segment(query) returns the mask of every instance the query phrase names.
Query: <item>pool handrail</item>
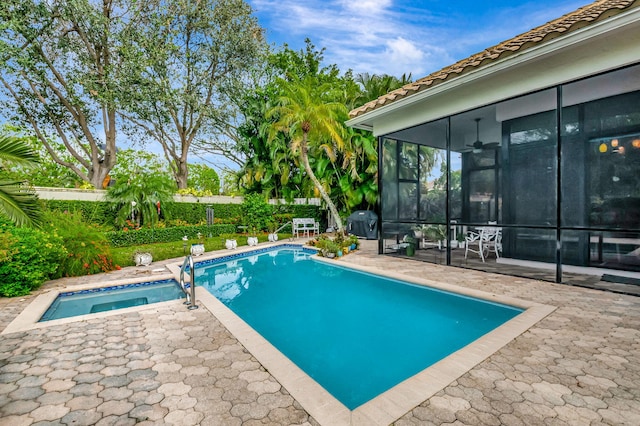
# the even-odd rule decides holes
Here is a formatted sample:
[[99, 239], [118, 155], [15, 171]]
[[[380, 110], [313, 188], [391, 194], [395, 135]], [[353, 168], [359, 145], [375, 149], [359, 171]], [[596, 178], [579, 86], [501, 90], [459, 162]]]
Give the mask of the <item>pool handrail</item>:
[[[186, 296], [186, 300], [183, 304], [188, 304], [188, 310], [197, 309], [198, 307], [195, 303], [195, 277], [194, 264], [193, 259], [191, 255], [187, 255], [184, 260], [180, 270], [179, 281], [180, 286], [182, 290]], [[189, 289], [187, 289], [184, 277], [186, 268], [188, 265], [190, 269], [190, 282]]]

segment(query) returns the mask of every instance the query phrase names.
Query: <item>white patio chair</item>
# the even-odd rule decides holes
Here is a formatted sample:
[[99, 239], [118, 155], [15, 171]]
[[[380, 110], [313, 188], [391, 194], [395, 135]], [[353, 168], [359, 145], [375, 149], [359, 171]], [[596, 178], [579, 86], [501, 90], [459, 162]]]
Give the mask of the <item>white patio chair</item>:
[[465, 251], [465, 259], [468, 259], [468, 252], [470, 251], [479, 255], [482, 261], [485, 262], [485, 258], [492, 252], [496, 254], [496, 258], [499, 259], [502, 250], [501, 233], [501, 228], [492, 226], [490, 226], [477, 228], [476, 231], [468, 231], [465, 237], [466, 246]]
[[486, 252], [485, 256], [492, 252], [496, 254], [496, 259], [499, 259], [502, 252], [502, 235], [500, 227], [487, 227], [483, 230], [486, 234], [486, 243], [483, 243], [483, 246], [486, 246]]
[[475, 231], [468, 231], [465, 237], [465, 244], [466, 242], [465, 251], [465, 259], [469, 258], [468, 257], [468, 252], [470, 252], [478, 254], [483, 262], [485, 262], [484, 256], [483, 239], [483, 234], [482, 229]]

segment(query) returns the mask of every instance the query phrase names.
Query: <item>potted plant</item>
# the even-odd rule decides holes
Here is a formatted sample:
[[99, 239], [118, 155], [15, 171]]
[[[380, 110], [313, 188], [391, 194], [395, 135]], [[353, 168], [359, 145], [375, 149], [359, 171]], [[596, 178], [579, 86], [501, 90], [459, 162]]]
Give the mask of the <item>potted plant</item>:
[[438, 245], [438, 249], [442, 250], [446, 245], [447, 234], [445, 225], [428, 225], [424, 231], [426, 234], [427, 238], [433, 241], [436, 241]]
[[350, 248], [351, 250], [355, 250], [358, 249], [359, 245], [359, 241], [357, 236], [355, 235], [351, 235], [349, 236]]
[[314, 244], [310, 244], [316, 247], [317, 247], [319, 256], [328, 257], [329, 250], [328, 249], [328, 244], [330, 240], [327, 240], [329, 239], [322, 237], [324, 238], [320, 238], [316, 239]]
[[192, 256], [198, 256], [204, 254], [205, 250], [204, 244], [204, 240], [203, 236], [201, 232], [197, 232], [198, 243], [191, 244], [191, 247], [190, 252]]
[[406, 252], [407, 256], [414, 256], [415, 254], [416, 244], [416, 240], [414, 236], [412, 235], [407, 235], [403, 240], [404, 242], [408, 244], [406, 248]]
[[276, 231], [278, 226], [278, 223], [274, 220], [270, 220], [268, 224], [268, 231], [269, 229], [268, 240], [270, 242], [275, 242], [278, 240], [278, 236]]
[[276, 230], [278, 225], [275, 221], [271, 221], [269, 225], [269, 228], [270, 232], [268, 235], [268, 241], [271, 242], [275, 242], [278, 240], [278, 236]]
[[326, 257], [331, 258], [337, 257], [341, 257], [342, 255], [342, 251], [340, 245], [334, 241], [330, 240], [326, 240], [325, 246], [326, 248]]
[[342, 249], [344, 255], [348, 254], [350, 251], [350, 244], [343, 244]]
[[152, 254], [148, 252], [146, 252], [136, 251], [133, 256], [134, 260], [136, 266], [147, 266], [151, 264], [152, 262]]
[[250, 229], [250, 233], [247, 239], [247, 244], [250, 246], [255, 246], [258, 244], [257, 231], [256, 226], [252, 226], [248, 229]]

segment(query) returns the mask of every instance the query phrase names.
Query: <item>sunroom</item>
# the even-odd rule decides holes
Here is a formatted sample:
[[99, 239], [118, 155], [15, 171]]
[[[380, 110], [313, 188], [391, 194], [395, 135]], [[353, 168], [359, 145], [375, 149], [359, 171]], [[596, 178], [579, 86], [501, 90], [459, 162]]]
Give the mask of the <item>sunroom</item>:
[[417, 81], [352, 111], [348, 126], [372, 130], [379, 140], [380, 254], [411, 255], [426, 261], [564, 282], [583, 273], [634, 280], [640, 278], [640, 8], [637, 1], [598, 1]]

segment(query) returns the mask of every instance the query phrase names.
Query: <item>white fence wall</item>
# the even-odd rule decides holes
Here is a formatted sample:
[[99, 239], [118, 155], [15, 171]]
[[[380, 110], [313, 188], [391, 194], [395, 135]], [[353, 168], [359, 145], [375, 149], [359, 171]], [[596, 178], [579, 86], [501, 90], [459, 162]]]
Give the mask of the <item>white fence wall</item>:
[[[101, 190], [62, 188], [36, 187], [34, 188], [40, 199], [59, 200], [100, 201], [104, 201], [106, 190]], [[180, 195], [176, 194], [174, 197], [174, 202], [193, 203], [216, 204], [241, 204], [243, 201], [243, 197], [225, 196], [206, 196], [198, 197], [190, 195]], [[315, 205], [320, 206], [322, 201], [318, 198], [295, 198], [292, 204], [301, 205]], [[273, 205], [284, 204], [289, 204], [285, 199], [272, 199], [268, 202]]]

